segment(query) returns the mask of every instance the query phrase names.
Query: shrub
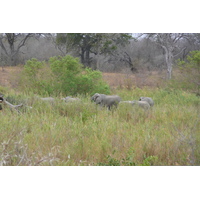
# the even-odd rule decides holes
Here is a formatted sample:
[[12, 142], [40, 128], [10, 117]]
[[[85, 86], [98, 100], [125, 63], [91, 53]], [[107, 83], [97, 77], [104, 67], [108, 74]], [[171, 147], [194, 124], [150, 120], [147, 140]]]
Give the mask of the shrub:
[[105, 82], [104, 84], [102, 77], [102, 73], [99, 71], [95, 71], [91, 69], [87, 68], [84, 69], [82, 63], [81, 65], [78, 59], [79, 58], [74, 58], [68, 55], [64, 57], [58, 56], [60, 57], [53, 57], [49, 59], [50, 66], [53, 72], [56, 76], [57, 81], [56, 88], [66, 95], [86, 94], [90, 94], [90, 95], [96, 92], [103, 93], [108, 93], [110, 92], [109, 87]]
[[82, 65], [77, 58], [68, 55], [64, 57], [59, 56], [57, 57], [53, 57], [49, 59], [48, 63], [40, 62], [36, 59], [31, 59], [25, 64], [20, 83], [20, 86], [28, 91], [32, 90], [32, 92], [42, 95], [58, 95], [63, 94], [64, 96], [82, 94], [86, 95], [87, 94], [91, 95], [96, 92], [102, 93], [109, 94], [110, 92], [109, 86], [103, 81], [102, 77], [102, 73], [99, 71], [93, 71], [92, 69], [86, 68], [84, 69]]
[[29, 60], [28, 60], [24, 66], [24, 71], [30, 78], [35, 79], [36, 79], [37, 74], [39, 69], [41, 69], [43, 67], [43, 63], [38, 61], [37, 59], [33, 58]]
[[158, 157], [156, 156], [148, 156], [150, 157], [145, 157], [145, 159], [143, 161], [142, 165], [145, 166], [150, 166], [155, 165], [156, 161], [157, 163]]
[[77, 81], [77, 92], [79, 93], [88, 94], [92, 94], [97, 93], [95, 92], [109, 94], [110, 92], [109, 85], [105, 84], [104, 80], [103, 82], [102, 73], [99, 71], [95, 71], [89, 68], [86, 68]]
[[31, 92], [36, 93], [42, 95], [49, 95], [53, 93], [53, 84], [55, 80], [53, 74], [48, 66], [43, 62], [41, 62], [34, 58], [30, 59], [32, 60], [28, 60], [24, 66], [24, 68], [20, 77], [19, 84], [20, 88], [25, 91], [30, 93]]
[[198, 95], [200, 95], [200, 55], [200, 51], [191, 51], [189, 55], [187, 57], [186, 61], [183, 61], [179, 59], [177, 60], [176, 64], [180, 71], [180, 74], [175, 77], [175, 79], [170, 82], [170, 87], [172, 87], [176, 89], [181, 89], [190, 91], [195, 93]]

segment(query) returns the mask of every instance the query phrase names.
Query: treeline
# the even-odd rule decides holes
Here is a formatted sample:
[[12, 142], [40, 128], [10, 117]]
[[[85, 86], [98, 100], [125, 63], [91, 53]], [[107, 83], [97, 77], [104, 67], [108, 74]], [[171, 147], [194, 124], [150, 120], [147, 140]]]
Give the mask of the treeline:
[[35, 58], [40, 61], [47, 60], [51, 57], [61, 55], [59, 56], [71, 55], [75, 57], [78, 57], [83, 65], [91, 68], [106, 72], [114, 72], [128, 70], [134, 73], [143, 68], [148, 70], [159, 69], [161, 70], [167, 67], [170, 79], [170, 68], [174, 61], [178, 59], [185, 60], [190, 51], [199, 50], [200, 48], [200, 34], [194, 33], [187, 34], [185, 33], [140, 34], [114, 33], [105, 34], [101, 33], [90, 33], [46, 34], [32, 33], [28, 34], [16, 33], [0, 33], [0, 66], [15, 66], [21, 64], [25, 64], [28, 59]]

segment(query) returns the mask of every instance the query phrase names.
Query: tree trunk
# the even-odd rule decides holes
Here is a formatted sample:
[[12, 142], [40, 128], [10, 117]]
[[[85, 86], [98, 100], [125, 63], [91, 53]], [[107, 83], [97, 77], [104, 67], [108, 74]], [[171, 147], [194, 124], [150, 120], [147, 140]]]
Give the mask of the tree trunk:
[[97, 57], [96, 70], [99, 70], [100, 68], [100, 62], [99, 53], [97, 53]]
[[[8, 64], [12, 66], [17, 64], [17, 62], [18, 56], [20, 52], [20, 48], [24, 46], [26, 41], [29, 40], [27, 39], [31, 37], [35, 34], [30, 33], [26, 34], [12, 33], [6, 33], [4, 34], [0, 34], [0, 46], [3, 51], [2, 51], [5, 57], [6, 57], [6, 62], [7, 60]], [[6, 41], [7, 41], [9, 45], [9, 48], [7, 49], [4, 44], [5, 42]], [[18, 44], [15, 49], [16, 40], [17, 42], [18, 40]], [[19, 38], [22, 37], [22, 39]]]
[[87, 67], [90, 67], [90, 59], [89, 54], [90, 56], [90, 50], [88, 48], [86, 51], [85, 63]]
[[165, 50], [165, 59], [167, 67], [167, 79], [171, 79], [172, 77], [172, 72], [173, 58], [173, 48], [168, 47], [164, 46], [161, 47]]
[[16, 59], [17, 55], [16, 57], [17, 52], [15, 52], [14, 44], [16, 37], [14, 33], [9, 33], [11, 34], [6, 34], [8, 39], [10, 51], [9, 58], [9, 65], [13, 66], [16, 65]]
[[170, 79], [172, 78], [172, 66], [173, 62], [172, 64], [173, 59], [173, 55], [171, 51], [170, 50], [165, 53], [166, 54], [165, 58], [166, 57], [167, 71], [167, 78]]
[[85, 52], [84, 48], [81, 48], [81, 55], [80, 53], [81, 58], [81, 62], [84, 66], [85, 65], [85, 61], [84, 56]]
[[10, 61], [10, 65], [12, 66], [16, 66], [17, 62], [18, 52], [13, 52], [15, 51], [11, 52]]
[[99, 49], [100, 51], [99, 46], [99, 39], [98, 41], [97, 48], [97, 52], [96, 57], [97, 55], [97, 61], [96, 65], [95, 70], [99, 70], [100, 66], [100, 56]]

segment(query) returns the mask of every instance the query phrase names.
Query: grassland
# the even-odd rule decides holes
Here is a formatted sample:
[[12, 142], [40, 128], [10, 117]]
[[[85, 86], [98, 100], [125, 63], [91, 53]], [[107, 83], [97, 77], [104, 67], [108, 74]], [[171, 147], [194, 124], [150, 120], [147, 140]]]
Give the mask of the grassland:
[[182, 91], [153, 87], [154, 88], [145, 87], [141, 88], [136, 87], [122, 88], [113, 88], [111, 93], [120, 95], [123, 100], [137, 100], [141, 96], [149, 96], [153, 98], [155, 102], [154, 107], [147, 111], [127, 105], [119, 106], [117, 110], [109, 111], [95, 106], [90, 100], [90, 96], [79, 96], [81, 103], [75, 103], [67, 104], [61, 101], [60, 97], [56, 97], [56, 101], [52, 104], [47, 102], [43, 102], [35, 95], [30, 92], [25, 94], [14, 89], [4, 87], [0, 87], [0, 92], [4, 94], [11, 103], [16, 104], [22, 103], [33, 108], [24, 107], [19, 112], [11, 111], [6, 105], [0, 113], [0, 165], [21, 165], [25, 166], [30, 165], [76, 166], [81, 165], [87, 166], [106, 165], [123, 165], [127, 166], [134, 165], [139, 166], [143, 165], [147, 166], [152, 165], [200, 165], [200, 101], [196, 95]]

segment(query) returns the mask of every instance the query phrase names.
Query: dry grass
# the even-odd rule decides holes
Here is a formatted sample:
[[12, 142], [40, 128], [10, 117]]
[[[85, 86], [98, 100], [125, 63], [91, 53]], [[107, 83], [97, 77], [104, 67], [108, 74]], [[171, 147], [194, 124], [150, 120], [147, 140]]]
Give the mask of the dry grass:
[[124, 89], [122, 88], [130, 89], [134, 87], [137, 87], [142, 88], [147, 86], [152, 88], [159, 87], [163, 84], [163, 80], [165, 75], [164, 72], [152, 71], [151, 72], [147, 71], [140, 71], [140, 72], [135, 74], [129, 73], [103, 73], [103, 78], [111, 87], [112, 88], [119, 88]]
[[[147, 112], [135, 107], [125, 106], [120, 106], [117, 110], [110, 112], [105, 109], [100, 109], [90, 102], [90, 96], [80, 97], [82, 100], [82, 104], [66, 104], [58, 99], [52, 104], [42, 102], [32, 94], [19, 93], [14, 89], [6, 88], [6, 96], [13, 100], [13, 105], [22, 102], [26, 105], [34, 107], [30, 109], [22, 108], [21, 113], [13, 112], [8, 108], [4, 106], [0, 114], [0, 165], [87, 165], [191, 165], [200, 165], [199, 133], [200, 129], [199, 119], [200, 115], [199, 98], [193, 94], [181, 91], [174, 91], [159, 88], [155, 85], [162, 82], [159, 74], [153, 72], [137, 78], [138, 75], [133, 75], [110, 73], [103, 73], [104, 78], [111, 86], [116, 95], [117, 93], [124, 100], [132, 100], [137, 99], [141, 96], [149, 96], [153, 98], [155, 102], [154, 107]], [[7, 67], [0, 74], [5, 79], [0, 79], [7, 86], [12, 86], [12, 79], [10, 85], [5, 80], [13, 77], [8, 73], [16, 71], [15, 77], [20, 71], [20, 69]], [[151, 87], [144, 87], [148, 83]], [[140, 85], [142, 89], [136, 86], [136, 84]], [[154, 80], [158, 81], [154, 85]], [[1, 91], [5, 87], [0, 87]]]
[[[140, 69], [139, 73], [134, 74], [132, 73], [109, 73], [103, 72], [103, 79], [109, 84], [111, 88], [123, 88], [130, 89], [133, 87], [137, 87], [141, 88], [146, 86], [151, 87], [159, 87], [164, 83], [162, 83], [165, 76], [165, 72], [141, 70]], [[16, 78], [20, 73], [22, 71], [22, 67], [20, 66], [12, 67], [10, 66], [0, 67], [0, 85], [8, 87], [16, 87], [17, 83]]]
[[7, 87], [10, 87], [15, 88], [17, 84], [16, 77], [19, 76], [20, 72], [22, 71], [22, 67], [18, 66], [14, 67], [9, 66], [5, 66], [0, 68], [0, 85]]
[[[33, 107], [33, 109], [21, 110], [21, 113], [13, 112], [8, 108], [4, 107], [0, 115], [1, 124], [0, 129], [0, 145], [1, 165], [88, 165], [191, 165], [199, 165], [199, 138], [198, 134], [200, 127], [198, 122], [199, 118], [199, 110], [198, 98], [194, 95], [181, 93], [168, 93], [168, 91], [157, 89], [138, 89], [136, 92], [128, 90], [123, 89], [115, 91], [125, 98], [137, 98], [138, 94], [142, 93], [147, 95], [154, 96], [155, 105], [151, 110], [147, 112], [136, 107], [120, 106], [117, 110], [110, 112], [105, 109], [100, 109], [90, 102], [89, 97], [82, 97], [82, 104], [66, 104], [59, 99], [53, 104], [42, 102], [38, 99], [31, 96], [25, 96], [16, 97], [18, 101], [26, 99], [26, 104]], [[10, 92], [10, 96], [14, 96], [14, 92]]]

